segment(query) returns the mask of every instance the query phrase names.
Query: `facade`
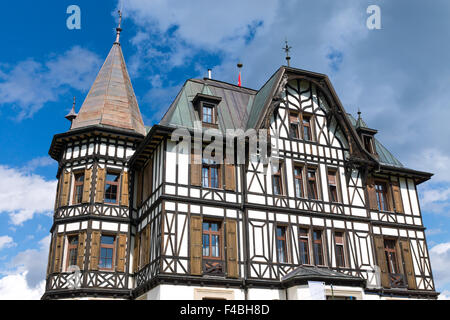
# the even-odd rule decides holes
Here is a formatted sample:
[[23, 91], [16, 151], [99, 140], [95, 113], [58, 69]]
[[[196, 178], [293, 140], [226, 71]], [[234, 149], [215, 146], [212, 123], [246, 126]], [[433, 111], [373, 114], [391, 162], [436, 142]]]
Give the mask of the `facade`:
[[[118, 37], [78, 114], [74, 110], [67, 116], [72, 123], [69, 131], [54, 136], [49, 154], [59, 162], [57, 195], [44, 299], [96, 298], [139, 299], [311, 299], [312, 286], [319, 284], [328, 299], [435, 299], [438, 294], [435, 290], [416, 186], [433, 175], [404, 167], [376, 138], [377, 131], [368, 127], [359, 114], [357, 119], [346, 113], [326, 75], [284, 66], [280, 67], [261, 89], [255, 90], [207, 78], [187, 80], [160, 123], [150, 128], [144, 126], [121, 51]], [[195, 155], [193, 149], [204, 151], [209, 145], [203, 140], [208, 128], [225, 135], [227, 130], [264, 130], [268, 138], [269, 162], [265, 164], [260, 153], [254, 155], [248, 152], [250, 141], [245, 140], [245, 161], [216, 161], [202, 153]], [[177, 128], [192, 133], [192, 137], [177, 142], [172, 135]], [[199, 136], [196, 123], [201, 123], [203, 128]], [[237, 143], [231, 147], [236, 152]]]

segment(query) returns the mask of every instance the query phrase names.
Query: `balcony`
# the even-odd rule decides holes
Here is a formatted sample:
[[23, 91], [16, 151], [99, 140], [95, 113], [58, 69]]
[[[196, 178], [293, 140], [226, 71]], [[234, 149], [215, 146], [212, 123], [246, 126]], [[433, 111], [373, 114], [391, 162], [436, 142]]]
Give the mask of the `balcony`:
[[390, 287], [393, 288], [407, 288], [407, 284], [405, 280], [405, 276], [402, 274], [398, 274], [390, 273], [389, 276]]
[[203, 258], [202, 265], [203, 275], [220, 276], [224, 276], [225, 274], [225, 262], [222, 260], [211, 259], [207, 259]]

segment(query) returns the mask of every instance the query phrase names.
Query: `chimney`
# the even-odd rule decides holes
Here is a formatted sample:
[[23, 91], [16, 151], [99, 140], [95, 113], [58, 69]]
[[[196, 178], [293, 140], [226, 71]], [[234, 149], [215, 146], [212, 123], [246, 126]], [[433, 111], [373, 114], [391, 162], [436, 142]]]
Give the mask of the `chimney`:
[[211, 79], [212, 79], [212, 69], [208, 69], [208, 78]]

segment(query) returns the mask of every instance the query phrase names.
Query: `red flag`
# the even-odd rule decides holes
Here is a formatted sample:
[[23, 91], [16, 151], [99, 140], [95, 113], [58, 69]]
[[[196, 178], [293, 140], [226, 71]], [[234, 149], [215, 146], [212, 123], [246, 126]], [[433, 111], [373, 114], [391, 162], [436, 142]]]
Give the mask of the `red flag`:
[[238, 85], [239, 86], [241, 86], [241, 72], [239, 72]]

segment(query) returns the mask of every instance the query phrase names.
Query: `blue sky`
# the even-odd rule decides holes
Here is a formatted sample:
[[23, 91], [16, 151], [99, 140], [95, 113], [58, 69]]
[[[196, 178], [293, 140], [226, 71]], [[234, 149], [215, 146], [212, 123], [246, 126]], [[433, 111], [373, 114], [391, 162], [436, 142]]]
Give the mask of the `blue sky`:
[[[51, 223], [57, 165], [47, 154], [53, 134], [68, 131], [69, 124], [64, 118], [72, 106], [72, 97], [77, 96], [77, 111], [114, 41], [117, 8], [123, 6], [124, 13], [122, 47], [146, 126], [158, 122], [186, 79], [206, 76], [207, 68], [212, 68], [214, 79], [237, 83], [236, 63], [240, 60], [244, 65], [242, 79], [244, 86], [258, 89], [284, 61], [283, 45], [286, 37], [292, 47], [291, 66], [328, 74], [346, 110], [354, 114], [360, 107], [364, 119], [369, 126], [379, 130], [377, 137], [408, 167], [435, 173], [433, 179], [419, 187], [423, 214], [437, 287], [447, 298], [450, 294], [450, 276], [446, 271], [450, 266], [450, 173], [448, 166], [450, 155], [449, 101], [450, 65], [447, 60], [450, 49], [450, 2], [443, 0], [435, 0], [432, 5], [422, 1], [343, 0], [297, 1], [291, 0], [249, 1], [150, 1], [136, 0], [112, 1], [58, 0], [27, 1], [17, 0], [8, 4], [8, 10], [2, 10], [0, 21], [2, 48], [0, 52], [0, 269], [0, 298], [39, 298], [42, 292]], [[81, 30], [69, 30], [66, 26], [66, 8], [73, 3], [81, 7]], [[373, 4], [381, 6], [382, 30], [367, 30], [367, 7]]]

